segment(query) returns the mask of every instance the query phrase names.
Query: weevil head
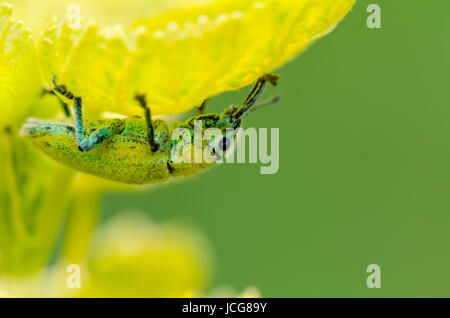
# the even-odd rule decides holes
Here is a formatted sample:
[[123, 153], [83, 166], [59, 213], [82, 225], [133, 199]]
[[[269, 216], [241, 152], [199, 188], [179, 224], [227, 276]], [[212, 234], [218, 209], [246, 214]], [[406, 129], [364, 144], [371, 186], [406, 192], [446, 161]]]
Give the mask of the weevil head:
[[232, 121], [230, 116], [227, 114], [207, 114], [194, 116], [183, 122], [175, 124], [171, 132], [170, 151], [170, 159], [168, 163], [172, 175], [189, 175], [197, 173], [208, 168], [227, 155], [235, 141], [237, 130], [240, 127], [241, 121]]
[[176, 123], [171, 132], [171, 140], [169, 144], [170, 154], [168, 165], [173, 175], [182, 174], [186, 175], [196, 173], [209, 167], [218, 161], [222, 161], [226, 157], [233, 152], [237, 137], [238, 131], [241, 126], [242, 118], [253, 111], [277, 102], [281, 96], [277, 96], [271, 100], [258, 105], [250, 106], [243, 106], [239, 108], [232, 106], [221, 114], [209, 114], [193, 116], [183, 123]]
[[[233, 115], [237, 111], [236, 107], [232, 106], [222, 114], [207, 114], [194, 116], [187, 121], [185, 127], [189, 127], [193, 133], [195, 132], [195, 128], [201, 127], [204, 139], [208, 139], [209, 145], [214, 147], [214, 149], [224, 152], [228, 151], [231, 147], [236, 137], [237, 132], [240, 127], [242, 122], [241, 118], [233, 119]], [[219, 131], [222, 138], [218, 138]], [[214, 136], [214, 138], [209, 138], [210, 136]], [[217, 149], [218, 146], [221, 149]]]
[[175, 124], [171, 132], [171, 140], [169, 144], [170, 152], [170, 158], [168, 162], [172, 175], [177, 175], [181, 174], [185, 175], [197, 173], [199, 171], [208, 168], [218, 161], [221, 161], [233, 152], [236, 143], [238, 131], [241, 126], [243, 117], [255, 110], [277, 102], [281, 98], [278, 96], [267, 102], [251, 107], [247, 107], [243, 106], [239, 108], [232, 106], [221, 114], [205, 114], [194, 116], [184, 122]]

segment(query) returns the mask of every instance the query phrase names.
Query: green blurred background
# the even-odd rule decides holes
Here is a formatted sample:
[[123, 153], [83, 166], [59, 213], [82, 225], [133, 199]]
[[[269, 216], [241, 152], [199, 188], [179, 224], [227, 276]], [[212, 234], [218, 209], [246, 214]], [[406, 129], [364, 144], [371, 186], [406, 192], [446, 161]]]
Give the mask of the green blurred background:
[[[116, 193], [106, 195], [103, 200], [102, 221], [128, 210], [144, 211], [157, 221], [180, 220], [194, 224], [202, 230], [212, 243], [216, 260], [215, 275], [211, 286], [230, 285], [240, 290], [249, 285], [256, 285], [265, 297], [450, 297], [450, 92], [448, 79], [450, 72], [450, 42], [448, 38], [450, 1], [377, 0], [382, 10], [382, 29], [370, 29], [366, 26], [367, 6], [374, 1], [358, 1], [353, 10], [334, 32], [317, 42], [297, 59], [279, 70], [282, 79], [278, 88], [266, 90], [266, 97], [282, 92], [284, 98], [280, 104], [248, 117], [245, 122], [246, 127], [280, 127], [280, 171], [274, 175], [259, 175], [259, 165], [247, 164], [223, 165], [189, 180], [162, 185], [147, 193]], [[249, 89], [238, 92], [224, 94], [214, 99], [210, 110], [220, 112], [231, 103], [239, 104]], [[366, 266], [373, 263], [381, 265], [381, 289], [367, 289], [366, 284]]]

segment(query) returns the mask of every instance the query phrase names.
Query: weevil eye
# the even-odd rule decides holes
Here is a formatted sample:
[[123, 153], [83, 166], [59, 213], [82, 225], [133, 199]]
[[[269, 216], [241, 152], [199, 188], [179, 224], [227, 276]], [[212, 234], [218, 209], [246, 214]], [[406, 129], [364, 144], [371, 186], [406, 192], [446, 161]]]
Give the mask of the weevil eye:
[[230, 140], [226, 137], [223, 137], [220, 143], [219, 142], [219, 147], [221, 151], [227, 151], [229, 148], [231, 144]]

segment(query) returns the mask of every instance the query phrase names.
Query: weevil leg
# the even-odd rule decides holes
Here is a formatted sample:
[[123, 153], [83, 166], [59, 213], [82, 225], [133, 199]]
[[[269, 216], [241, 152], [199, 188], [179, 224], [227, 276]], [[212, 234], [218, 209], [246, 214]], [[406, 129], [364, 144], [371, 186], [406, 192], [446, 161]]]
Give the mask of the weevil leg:
[[76, 139], [78, 146], [79, 150], [83, 152], [89, 151], [95, 148], [100, 145], [105, 141], [117, 134], [123, 129], [123, 121], [118, 119], [114, 121], [109, 125], [103, 127], [88, 135], [85, 135], [84, 128], [84, 123], [82, 109], [82, 99], [79, 97], [75, 97], [74, 102], [75, 126], [75, 131]]
[[279, 76], [275, 74], [266, 74], [258, 79], [251, 91], [247, 97], [244, 101], [240, 109], [232, 116], [232, 120], [235, 121], [242, 117], [255, 103], [263, 93], [267, 83], [268, 82], [274, 86], [276, 86], [279, 79]]
[[197, 107], [197, 112], [200, 116], [201, 115], [205, 114], [207, 106], [209, 102], [209, 99], [205, 99], [201, 105]]
[[157, 152], [159, 149], [159, 144], [155, 142], [155, 137], [154, 128], [152, 124], [150, 108], [147, 106], [146, 97], [145, 95], [136, 95], [135, 98], [138, 101], [140, 105], [144, 110], [144, 114], [146, 122], [147, 128], [147, 136], [150, 147], [152, 152]]
[[51, 90], [47, 88], [43, 88], [42, 92], [41, 93], [41, 97], [48, 94], [51, 95], [56, 96], [58, 99], [65, 115], [66, 117], [70, 118], [71, 116], [71, 114], [68, 105], [63, 101]]
[[74, 99], [74, 95], [69, 91], [67, 89], [65, 85], [60, 85], [56, 83], [56, 78], [54, 75], [52, 78], [52, 81], [54, 85], [54, 90], [56, 91], [67, 98], [71, 100]]
[[75, 128], [75, 132], [77, 144], [80, 151], [84, 152], [89, 151], [95, 148], [101, 144], [106, 140], [119, 133], [123, 126], [123, 121], [119, 120], [114, 121], [113, 123], [102, 128], [97, 130], [89, 135], [86, 135], [84, 129], [84, 123], [82, 107], [82, 101], [81, 97], [76, 97], [69, 91], [68, 91], [64, 85], [58, 85], [54, 76], [52, 80], [54, 84], [54, 90], [69, 99], [74, 101]]

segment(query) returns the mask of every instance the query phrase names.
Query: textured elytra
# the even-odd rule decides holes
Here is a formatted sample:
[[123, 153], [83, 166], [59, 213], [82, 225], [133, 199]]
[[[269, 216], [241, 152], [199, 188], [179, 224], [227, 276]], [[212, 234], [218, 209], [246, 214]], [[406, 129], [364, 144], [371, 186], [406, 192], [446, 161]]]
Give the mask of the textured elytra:
[[226, 91], [241, 88], [253, 82], [260, 76], [275, 69], [294, 57], [316, 39], [330, 31], [348, 12], [354, 4], [354, 0], [216, 0], [179, 8], [169, 9], [148, 19], [139, 21], [130, 29], [124, 29], [119, 26], [100, 28], [68, 12], [62, 21], [52, 20], [45, 31], [39, 46], [41, 63], [45, 77], [49, 83], [52, 76], [56, 75], [59, 83], [66, 85], [75, 95], [83, 97], [86, 114], [90, 116], [98, 116], [104, 111], [129, 115], [142, 115], [142, 110], [132, 98], [138, 93], [145, 94], [154, 115], [184, 112], [199, 104], [205, 99]]
[[[143, 184], [167, 180], [169, 174], [167, 163], [170, 154], [165, 140], [161, 150], [156, 153], [151, 152], [146, 135], [145, 122], [137, 119], [126, 121], [123, 132], [114, 136], [100, 146], [88, 152], [79, 151], [75, 138], [75, 129], [72, 123], [45, 121], [30, 119], [22, 130], [23, 136], [52, 158], [66, 165], [81, 171], [105, 178], [126, 183]], [[164, 140], [168, 139], [168, 128], [164, 121], [155, 121], [156, 135]], [[85, 131], [90, 132], [107, 125], [107, 121], [87, 121]]]
[[[80, 151], [76, 141], [74, 124], [71, 122], [31, 119], [22, 128], [21, 135], [51, 158], [71, 168], [103, 178], [125, 183], [138, 185], [161, 182], [167, 180], [169, 176], [177, 177], [193, 175], [212, 166], [214, 163], [206, 162], [204, 157], [201, 162], [194, 162], [196, 152], [203, 153], [207, 146], [206, 140], [202, 142], [199, 148], [191, 144], [191, 163], [171, 161], [173, 141], [168, 141], [174, 128], [189, 127], [189, 123], [178, 123], [170, 129], [166, 122], [159, 120], [154, 121], [153, 125], [155, 130], [155, 140], [159, 145], [159, 151], [152, 152], [148, 143], [146, 125], [142, 119], [132, 118], [123, 120], [123, 129], [94, 149], [86, 152]], [[109, 124], [115, 120], [95, 120], [86, 122], [86, 132], [91, 133]]]

